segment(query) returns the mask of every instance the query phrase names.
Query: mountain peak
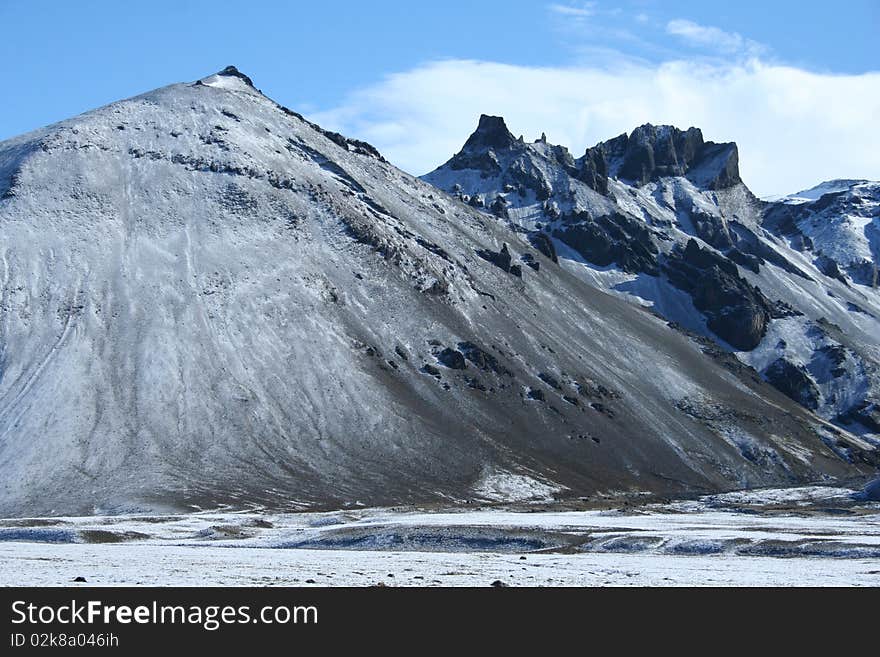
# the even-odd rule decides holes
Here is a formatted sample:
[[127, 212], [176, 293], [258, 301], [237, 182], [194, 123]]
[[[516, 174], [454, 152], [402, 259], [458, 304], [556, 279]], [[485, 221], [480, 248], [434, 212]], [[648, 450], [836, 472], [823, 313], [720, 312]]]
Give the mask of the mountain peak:
[[241, 72], [233, 65], [229, 65], [222, 70], [216, 74], [220, 76], [232, 77], [236, 77], [242, 80], [251, 87], [255, 87], [251, 78]]
[[482, 114], [479, 119], [478, 125], [465, 144], [465, 149], [470, 150], [475, 150], [489, 148], [501, 149], [510, 147], [517, 141], [513, 134], [509, 131], [503, 118], [499, 116], [493, 116]]
[[655, 125], [647, 123], [634, 129], [629, 135], [623, 134], [618, 137], [598, 145], [609, 162], [609, 172], [613, 176], [641, 185], [658, 178], [668, 176], [686, 176], [700, 186], [710, 189], [727, 188], [739, 183], [738, 154], [736, 143], [717, 143], [705, 141], [701, 129], [693, 127], [683, 130], [671, 125]]
[[230, 90], [253, 92], [261, 93], [255, 86], [251, 78], [243, 73], [233, 65], [230, 65], [218, 72], [198, 80], [195, 84], [208, 86]]

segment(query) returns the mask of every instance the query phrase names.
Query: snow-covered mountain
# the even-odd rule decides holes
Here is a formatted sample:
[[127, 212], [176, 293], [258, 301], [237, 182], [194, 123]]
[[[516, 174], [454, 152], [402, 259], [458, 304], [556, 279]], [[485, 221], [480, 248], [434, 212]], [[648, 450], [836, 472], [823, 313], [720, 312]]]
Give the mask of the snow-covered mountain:
[[521, 234], [521, 241], [556, 251], [564, 267], [591, 285], [651, 308], [677, 326], [713, 340], [761, 373], [762, 377], [807, 408], [877, 444], [880, 440], [880, 295], [877, 273], [880, 256], [880, 184], [856, 180], [834, 180], [772, 203], [756, 199], [739, 177], [737, 145], [705, 142], [700, 130], [647, 125], [588, 149], [576, 160], [565, 147], [548, 144], [544, 137], [532, 143], [513, 137], [500, 117], [482, 116], [477, 129], [458, 154], [423, 179], [492, 214]]
[[[565, 152], [542, 143], [528, 147], [529, 158], [513, 163], [521, 146], [474, 145], [511, 172], [511, 189], [494, 188], [481, 169], [460, 170], [463, 185], [485, 183], [510, 226], [389, 165], [370, 145], [323, 130], [260, 93], [248, 78], [232, 67], [196, 82], [170, 85], [0, 144], [0, 515], [27, 515], [250, 505], [293, 508], [590, 496], [644, 491], [668, 494], [843, 477], [870, 472], [877, 456], [871, 444], [796, 405], [709, 341], [690, 338], [645, 309], [597, 289], [616, 289], [662, 300], [702, 327], [689, 299], [701, 298], [711, 325], [724, 326], [731, 340], [764, 342], [778, 317], [794, 317], [823, 341], [837, 334], [824, 324], [775, 305], [777, 289], [759, 294], [706, 243], [707, 230], [744, 240], [719, 208], [741, 208], [742, 224], [757, 232], [761, 207], [740, 184], [705, 192], [696, 186], [722, 153], [707, 145], [677, 163], [694, 177], [656, 179], [648, 166], [642, 187], [628, 186], [598, 170], [583, 183], [557, 164]], [[732, 316], [691, 272], [705, 272], [746, 299], [750, 318]], [[818, 299], [820, 306], [860, 301], [865, 335], [879, 310], [861, 298], [859, 284], [831, 281], [839, 297]], [[678, 259], [666, 258], [686, 226], [698, 241]], [[604, 243], [609, 255], [605, 266], [579, 264], [583, 254]], [[807, 256], [787, 247], [795, 267], [811, 267]], [[772, 269], [780, 287], [791, 280]], [[804, 279], [804, 289], [826, 289]], [[565, 257], [557, 265], [554, 243]], [[544, 226], [557, 237], [538, 236]]]

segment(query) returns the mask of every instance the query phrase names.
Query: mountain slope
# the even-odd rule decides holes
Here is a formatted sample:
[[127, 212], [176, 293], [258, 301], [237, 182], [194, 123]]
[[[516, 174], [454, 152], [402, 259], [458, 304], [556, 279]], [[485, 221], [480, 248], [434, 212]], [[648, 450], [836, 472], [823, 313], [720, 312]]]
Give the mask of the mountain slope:
[[772, 204], [755, 198], [739, 177], [737, 145], [706, 142], [699, 130], [647, 125], [591, 148], [575, 160], [564, 147], [548, 144], [543, 137], [532, 144], [512, 137], [501, 118], [484, 116], [460, 153], [423, 179], [494, 215], [532, 241], [554, 246], [564, 266], [591, 285], [644, 305], [687, 330], [708, 337], [737, 356], [792, 399], [876, 443], [880, 441], [880, 301], [877, 285], [879, 184], [862, 181], [834, 181]]
[[0, 144], [0, 515], [34, 515], [252, 505], [288, 508], [610, 494], [616, 491], [693, 492], [867, 473], [874, 458], [870, 445], [817, 419], [709, 345], [688, 339], [651, 313], [593, 288], [521, 240], [509, 227], [387, 164], [371, 146], [322, 130], [258, 92], [247, 77], [232, 68], [194, 83], [170, 85]]

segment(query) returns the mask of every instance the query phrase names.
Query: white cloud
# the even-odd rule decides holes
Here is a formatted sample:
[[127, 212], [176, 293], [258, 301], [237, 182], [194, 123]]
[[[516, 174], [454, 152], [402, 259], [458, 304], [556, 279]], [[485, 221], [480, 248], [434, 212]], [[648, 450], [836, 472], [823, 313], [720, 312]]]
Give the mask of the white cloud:
[[556, 3], [549, 5], [549, 10], [554, 13], [569, 17], [586, 18], [595, 14], [597, 2], [586, 2], [579, 5], [564, 5]]
[[389, 76], [375, 85], [351, 93], [341, 106], [311, 115], [322, 125], [374, 143], [393, 163], [417, 175], [433, 169], [459, 150], [481, 113], [503, 115], [513, 133], [534, 140], [543, 130], [551, 141], [568, 146], [578, 156], [586, 147], [647, 122], [701, 127], [707, 140], [739, 142], [742, 177], [759, 196], [793, 192], [834, 177], [862, 177], [880, 179], [880, 133], [876, 128], [880, 110], [880, 72], [841, 76], [814, 73], [795, 68], [763, 63], [755, 58], [748, 63], [668, 62], [664, 64], [630, 63], [615, 67], [545, 68], [516, 66], [489, 62], [453, 60], [435, 62]]
[[736, 32], [727, 32], [717, 27], [701, 25], [689, 20], [681, 19], [668, 21], [666, 28], [666, 32], [681, 39], [686, 43], [693, 46], [715, 50], [724, 54], [733, 54], [746, 53], [752, 55], [756, 55], [763, 51], [764, 47], [756, 42], [745, 38]]

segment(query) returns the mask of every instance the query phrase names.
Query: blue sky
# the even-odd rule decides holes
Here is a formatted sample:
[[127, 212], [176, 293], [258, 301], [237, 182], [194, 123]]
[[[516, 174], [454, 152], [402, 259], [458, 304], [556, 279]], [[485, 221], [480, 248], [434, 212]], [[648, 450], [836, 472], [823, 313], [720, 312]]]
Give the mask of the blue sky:
[[[442, 122], [433, 129], [443, 133], [443, 141], [395, 143], [395, 126], [378, 115], [394, 111], [394, 90], [416, 115], [431, 118], [429, 109], [411, 106], [410, 93], [422, 92], [425, 104], [442, 104], [459, 75], [478, 95], [469, 111], [516, 111], [523, 98], [481, 91], [497, 81], [497, 69], [481, 69], [485, 84], [473, 78], [476, 63], [503, 66], [511, 85], [540, 71], [628, 72], [637, 85], [645, 72], [659, 71], [665, 63], [678, 62], [719, 74], [756, 64], [821, 76], [875, 82], [858, 76], [880, 69], [875, 41], [880, 23], [879, 0], [820, 3], [790, 1], [736, 2], [635, 0], [615, 2], [524, 2], [491, 0], [432, 3], [378, 1], [370, 2], [210, 2], [154, 0], [147, 2], [0, 0], [0, 68], [9, 95], [0, 106], [0, 140], [110, 102], [173, 82], [197, 79], [232, 63], [248, 74], [269, 96], [352, 134], [374, 140], [397, 163], [417, 174], [449, 156], [440, 150], [462, 142], [477, 116]], [[545, 118], [535, 111], [511, 129], [536, 132], [542, 119], [575, 151], [609, 135], [598, 130], [619, 128], [616, 124], [564, 125], [553, 115], [578, 108], [558, 101]], [[659, 109], [655, 118], [648, 108], [627, 118], [663, 121], [669, 116], [690, 124], [688, 115]], [[534, 80], [531, 96], [561, 81], [547, 76]], [[441, 71], [441, 87], [425, 90]], [[564, 90], [550, 90], [548, 98], [566, 97]], [[588, 105], [599, 100], [590, 95], [576, 101]], [[409, 88], [390, 89], [406, 80]], [[406, 132], [398, 121], [397, 135]]]

